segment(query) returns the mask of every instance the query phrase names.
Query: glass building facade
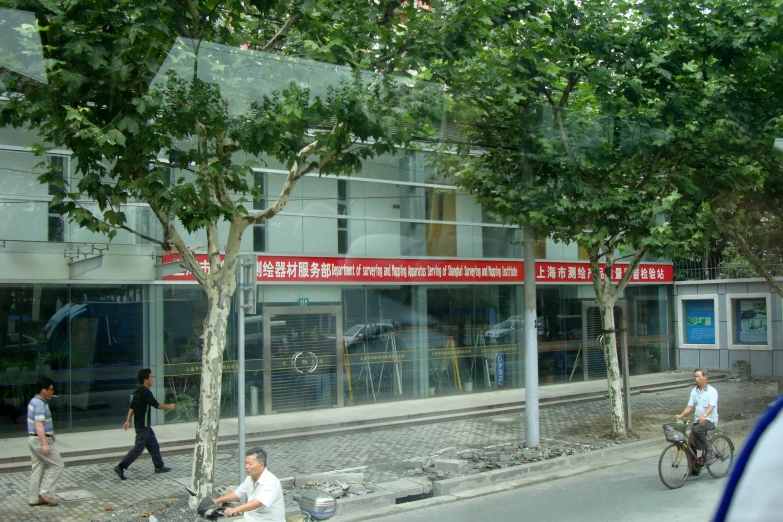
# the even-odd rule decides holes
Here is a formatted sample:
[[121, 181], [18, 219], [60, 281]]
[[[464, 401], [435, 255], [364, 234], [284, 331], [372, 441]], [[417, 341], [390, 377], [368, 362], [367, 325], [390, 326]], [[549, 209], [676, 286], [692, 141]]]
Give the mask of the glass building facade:
[[[24, 411], [37, 375], [46, 374], [55, 380], [58, 397], [51, 406], [59, 432], [115, 428], [122, 425], [139, 368], [151, 367], [156, 378], [153, 391], [159, 399], [178, 404], [176, 412], [155, 412], [155, 423], [195, 421], [200, 373], [200, 358], [206, 298], [196, 283], [155, 274], [162, 258], [158, 247], [128, 233], [111, 241], [66, 222], [52, 206], [49, 188], [37, 182], [41, 160], [20, 144], [31, 141], [22, 133], [1, 131], [0, 142], [0, 261], [4, 269], [0, 277], [0, 436], [25, 435]], [[524, 387], [524, 330], [521, 271], [517, 279], [497, 281], [429, 277], [418, 283], [386, 276], [375, 282], [296, 281], [283, 279], [258, 285], [255, 308], [244, 316], [247, 414], [264, 415]], [[469, 195], [457, 191], [449, 180], [435, 177], [421, 153], [405, 153], [367, 161], [361, 174], [348, 178], [308, 176], [299, 182], [284, 213], [245, 232], [241, 251], [258, 255], [260, 274], [266, 259], [285, 260], [388, 260], [409, 267], [425, 261], [442, 264], [521, 263], [521, 230], [491, 221]], [[596, 338], [601, 332], [592, 286], [586, 279], [571, 281], [566, 276], [538, 282], [537, 299], [538, 364], [541, 385], [606, 377]], [[635, 279], [616, 306], [616, 316], [624, 327], [631, 375], [673, 368], [672, 282]], [[236, 416], [237, 396], [238, 314], [234, 314], [227, 336], [222, 397], [222, 416]], [[576, 247], [537, 237], [536, 254], [539, 264], [560, 263], [564, 275], [584, 271], [585, 255]], [[162, 234], [147, 205], [132, 202], [124, 208], [132, 225], [153, 238]], [[255, 182], [270, 197], [280, 192], [285, 171], [271, 164], [254, 172]], [[68, 151], [53, 151], [46, 161], [62, 166], [63, 176], [69, 180], [74, 173]], [[197, 234], [185, 239], [191, 245], [204, 244]], [[668, 264], [647, 260], [650, 271]], [[264, 197], [253, 204], [260, 208], [266, 204]]]

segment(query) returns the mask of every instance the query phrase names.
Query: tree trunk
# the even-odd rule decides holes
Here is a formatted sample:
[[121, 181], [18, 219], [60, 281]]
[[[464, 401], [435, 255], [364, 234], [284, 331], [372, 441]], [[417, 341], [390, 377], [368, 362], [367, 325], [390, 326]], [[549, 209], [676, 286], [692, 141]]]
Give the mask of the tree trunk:
[[233, 291], [223, 285], [222, 280], [210, 280], [207, 291], [208, 311], [204, 323], [204, 340], [199, 405], [192, 474], [192, 490], [198, 495], [190, 499], [191, 508], [197, 507], [198, 501], [212, 495], [215, 466], [215, 453], [217, 446], [220, 416], [223, 353], [226, 343], [227, 328]]
[[606, 365], [608, 391], [611, 413], [612, 435], [616, 438], [624, 440], [627, 436], [625, 425], [622, 389], [619, 368], [619, 361], [617, 349], [617, 337], [615, 329], [614, 304], [617, 298], [604, 295], [596, 298], [600, 313], [604, 340], [604, 357]]

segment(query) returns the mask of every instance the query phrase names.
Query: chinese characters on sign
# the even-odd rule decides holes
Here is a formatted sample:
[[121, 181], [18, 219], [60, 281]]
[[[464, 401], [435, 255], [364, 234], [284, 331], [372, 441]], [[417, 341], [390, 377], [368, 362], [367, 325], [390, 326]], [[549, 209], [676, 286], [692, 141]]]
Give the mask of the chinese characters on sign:
[[[524, 264], [518, 261], [444, 260], [316, 257], [258, 256], [257, 281], [268, 283], [322, 282], [327, 283], [424, 283], [428, 282], [451, 283], [523, 283]], [[592, 277], [589, 265], [583, 262], [536, 262], [536, 281], [542, 283], [591, 283]], [[663, 264], [642, 264], [632, 275], [631, 282], [642, 283], [669, 283], [673, 281], [672, 266]], [[195, 278], [190, 272], [184, 271], [163, 279], [171, 281], [191, 281]], [[612, 281], [620, 281], [628, 265], [615, 265], [612, 274]], [[196, 255], [205, 273], [209, 273], [209, 265], [206, 255]], [[164, 256], [164, 263], [178, 260], [171, 256]]]
[[[590, 266], [586, 263], [564, 262], [545, 262], [536, 262], [536, 282], [577, 282], [588, 283], [592, 282], [592, 274]], [[631, 274], [631, 282], [664, 283], [673, 282], [673, 270], [671, 265], [657, 264], [643, 264]], [[617, 282], [621, 280], [625, 273], [628, 265], [614, 265], [612, 272], [612, 281]], [[602, 264], [601, 277], [602, 281], [606, 276], [603, 264]]]

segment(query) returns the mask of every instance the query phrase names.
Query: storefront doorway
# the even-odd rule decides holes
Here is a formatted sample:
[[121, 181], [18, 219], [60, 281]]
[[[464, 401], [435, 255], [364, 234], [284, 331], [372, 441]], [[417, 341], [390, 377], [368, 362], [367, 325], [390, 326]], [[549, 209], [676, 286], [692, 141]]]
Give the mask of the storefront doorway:
[[263, 312], [264, 368], [264, 414], [338, 407], [342, 407], [344, 401], [342, 392], [343, 384], [343, 341], [341, 308], [337, 306], [322, 306], [304, 307], [266, 307]]
[[[602, 344], [602, 327], [599, 309], [595, 302], [584, 302], [582, 306], [583, 342], [585, 349], [585, 358], [586, 364], [583, 365], [584, 380], [605, 379], [607, 371]], [[625, 318], [627, 314], [625, 301], [617, 301], [614, 307], [615, 328], [617, 337], [617, 345], [620, 369], [621, 375], [623, 366], [622, 353], [622, 343], [627, 339], [624, 334], [625, 324]]]

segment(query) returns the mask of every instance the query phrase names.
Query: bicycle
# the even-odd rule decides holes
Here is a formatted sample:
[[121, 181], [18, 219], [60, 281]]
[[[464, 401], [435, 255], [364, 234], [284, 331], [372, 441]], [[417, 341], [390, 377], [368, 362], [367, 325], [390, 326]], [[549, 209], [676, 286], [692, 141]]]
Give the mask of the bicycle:
[[[670, 489], [675, 489], [681, 487], [688, 477], [696, 471], [698, 467], [705, 468], [713, 478], [721, 478], [727, 475], [733, 462], [734, 454], [734, 444], [728, 436], [722, 433], [707, 434], [709, 450], [713, 455], [712, 460], [702, 463], [692, 446], [690, 436], [683, 431], [678, 431], [670, 424], [664, 424], [663, 427], [666, 440], [670, 442], [661, 453], [658, 465], [659, 476], [663, 484]], [[689, 420], [686, 427], [692, 424]]]

